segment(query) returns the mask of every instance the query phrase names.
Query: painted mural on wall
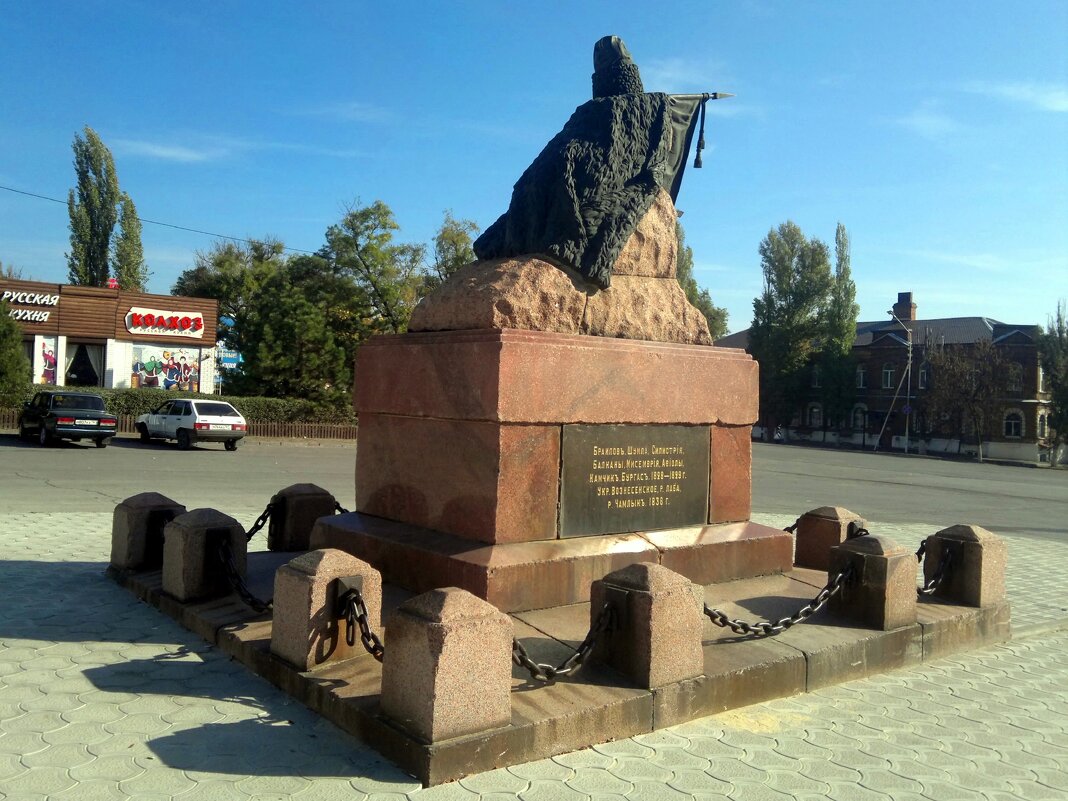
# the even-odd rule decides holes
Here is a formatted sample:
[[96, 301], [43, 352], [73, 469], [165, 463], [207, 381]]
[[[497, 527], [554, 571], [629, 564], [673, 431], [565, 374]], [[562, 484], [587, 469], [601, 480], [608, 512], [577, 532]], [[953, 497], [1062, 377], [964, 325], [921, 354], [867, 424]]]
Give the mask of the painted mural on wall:
[[56, 336], [43, 336], [41, 339], [41, 353], [43, 369], [39, 378], [39, 383], [49, 385], [56, 385], [56, 370], [57, 360], [56, 356], [57, 340]]
[[174, 348], [164, 349], [158, 346], [146, 346], [134, 345], [131, 383], [132, 387], [156, 387], [170, 390], [199, 392], [199, 350]]

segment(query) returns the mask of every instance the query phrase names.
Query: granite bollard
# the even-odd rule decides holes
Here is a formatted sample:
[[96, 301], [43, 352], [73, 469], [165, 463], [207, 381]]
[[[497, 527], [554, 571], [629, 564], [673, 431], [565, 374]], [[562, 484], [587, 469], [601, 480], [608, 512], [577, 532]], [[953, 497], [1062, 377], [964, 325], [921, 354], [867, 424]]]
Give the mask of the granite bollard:
[[866, 521], [858, 515], [843, 507], [825, 506], [807, 512], [798, 519], [795, 535], [796, 543], [794, 562], [796, 566], [820, 570], [827, 570], [829, 566], [831, 549], [843, 543], [858, 529], [866, 526]]
[[337, 607], [340, 591], [337, 579], [345, 577], [358, 577], [363, 580], [361, 592], [368, 614], [368, 624], [373, 631], [380, 629], [382, 584], [379, 572], [366, 563], [344, 552], [332, 549], [321, 549], [302, 554], [281, 567], [275, 572], [271, 642], [271, 652], [300, 670], [307, 671], [322, 663], [339, 661], [366, 653], [358, 638], [351, 646], [346, 642], [344, 614]]
[[223, 565], [215, 551], [216, 538], [228, 538], [237, 571], [245, 576], [247, 559], [247, 541], [244, 528], [237, 520], [214, 509], [202, 508], [187, 512], [174, 518], [165, 528], [162, 582], [162, 590], [182, 603], [229, 595], [232, 590]]
[[507, 725], [511, 722], [510, 686], [513, 621], [493, 606], [460, 588], [443, 588], [422, 594], [403, 603], [390, 618], [383, 665], [381, 703], [383, 714], [420, 739], [431, 743]]
[[591, 626], [595, 623], [606, 603], [612, 606], [615, 617], [612, 630], [594, 649], [595, 657], [621, 672], [643, 688], [654, 688], [702, 675], [704, 671], [702, 640], [703, 591], [700, 587], [674, 571], [654, 563], [636, 563], [607, 575], [591, 586]]
[[272, 551], [307, 551], [310, 547], [310, 536], [315, 522], [321, 517], [335, 514], [336, 500], [332, 494], [315, 484], [302, 483], [289, 486], [281, 490], [271, 498], [272, 511], [268, 531], [268, 549]]
[[177, 516], [186, 512], [186, 507], [156, 492], [145, 492], [130, 497], [117, 504], [113, 513], [111, 554], [110, 563], [113, 567], [122, 570], [156, 570], [163, 565], [163, 527]]
[[943, 581], [932, 595], [939, 598], [964, 605], [978, 607], [989, 607], [1006, 600], [1005, 571], [1007, 554], [1004, 540], [981, 527], [974, 525], [958, 524], [937, 532], [926, 540], [924, 567], [925, 582], [929, 582], [936, 574], [947, 554], [952, 554]]
[[853, 574], [830, 603], [830, 608], [837, 613], [845, 615], [874, 628], [886, 631], [916, 623], [916, 563], [914, 554], [884, 536], [868, 535], [850, 539], [831, 549], [828, 575], [832, 577], [852, 565]]

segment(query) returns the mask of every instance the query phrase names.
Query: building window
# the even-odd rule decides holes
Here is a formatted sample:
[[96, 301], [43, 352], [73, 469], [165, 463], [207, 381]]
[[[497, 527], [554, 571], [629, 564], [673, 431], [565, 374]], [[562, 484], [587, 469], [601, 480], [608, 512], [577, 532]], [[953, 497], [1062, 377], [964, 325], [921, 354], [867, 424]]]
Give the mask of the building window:
[[854, 407], [852, 414], [852, 428], [856, 431], [864, 431], [867, 427], [867, 408], [861, 404]]
[[895, 371], [895, 366], [891, 363], [884, 363], [882, 370], [882, 388], [886, 389], [894, 387]]
[[863, 389], [867, 387], [866, 378], [866, 366], [862, 364], [857, 366], [856, 371], [856, 380], [855, 384], [857, 389]]
[[1013, 362], [1008, 365], [1007, 372], [1007, 391], [1014, 393], [1020, 393], [1022, 390], [1022, 377], [1023, 369], [1020, 364]]
[[1023, 434], [1023, 415], [1016, 411], [1009, 411], [1004, 418], [1004, 436], [1007, 438], [1021, 438]]
[[1045, 414], [1039, 414], [1037, 420], [1037, 435], [1039, 439], [1047, 437], [1047, 418]]
[[923, 390], [928, 388], [930, 367], [929, 363], [925, 362], [920, 367], [918, 378], [918, 388]]
[[66, 353], [65, 376], [65, 386], [89, 386], [96, 387], [103, 386], [104, 370], [104, 346], [95, 344], [68, 344]]
[[808, 407], [807, 422], [808, 426], [813, 429], [818, 429], [822, 428], [822, 409], [820, 403], [811, 403]]
[[1045, 393], [1049, 391], [1047, 376], [1041, 365], [1039, 365], [1038, 369], [1039, 381], [1038, 379], [1039, 391]]
[[821, 388], [821, 380], [820, 369], [818, 365], [813, 365], [812, 369], [811, 382], [811, 388]]

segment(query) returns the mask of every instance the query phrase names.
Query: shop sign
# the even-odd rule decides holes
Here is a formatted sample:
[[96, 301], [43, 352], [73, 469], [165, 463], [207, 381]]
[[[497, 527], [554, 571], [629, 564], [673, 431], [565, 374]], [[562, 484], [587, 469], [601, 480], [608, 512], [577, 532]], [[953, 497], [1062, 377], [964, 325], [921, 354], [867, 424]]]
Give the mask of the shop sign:
[[194, 312], [186, 312], [132, 307], [125, 316], [125, 326], [131, 334], [154, 336], [183, 336], [200, 339], [203, 335], [204, 323], [202, 314]]
[[[23, 292], [12, 290], [4, 290], [0, 295], [0, 300], [13, 304], [36, 306], [58, 306], [59, 296], [45, 293]], [[14, 308], [9, 311], [10, 317], [20, 322], [40, 323], [47, 322], [50, 316], [50, 311], [41, 309], [28, 309]]]

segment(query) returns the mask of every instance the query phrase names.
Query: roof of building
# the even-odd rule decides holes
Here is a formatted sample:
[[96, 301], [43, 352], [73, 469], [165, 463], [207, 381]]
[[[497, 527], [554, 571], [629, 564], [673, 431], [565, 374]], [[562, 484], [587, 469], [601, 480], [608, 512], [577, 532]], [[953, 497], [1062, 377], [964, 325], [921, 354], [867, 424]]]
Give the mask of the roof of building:
[[[1016, 333], [1033, 342], [1041, 327], [1035, 324], [1007, 324], [987, 317], [957, 317], [925, 320], [902, 321], [911, 330], [914, 345], [935, 344], [969, 344], [981, 341], [1001, 342]], [[857, 323], [855, 347], [867, 346], [887, 337], [897, 340], [904, 344], [907, 338], [901, 324], [892, 319]], [[749, 329], [745, 329], [714, 341], [716, 346], [747, 349], [749, 342]]]

